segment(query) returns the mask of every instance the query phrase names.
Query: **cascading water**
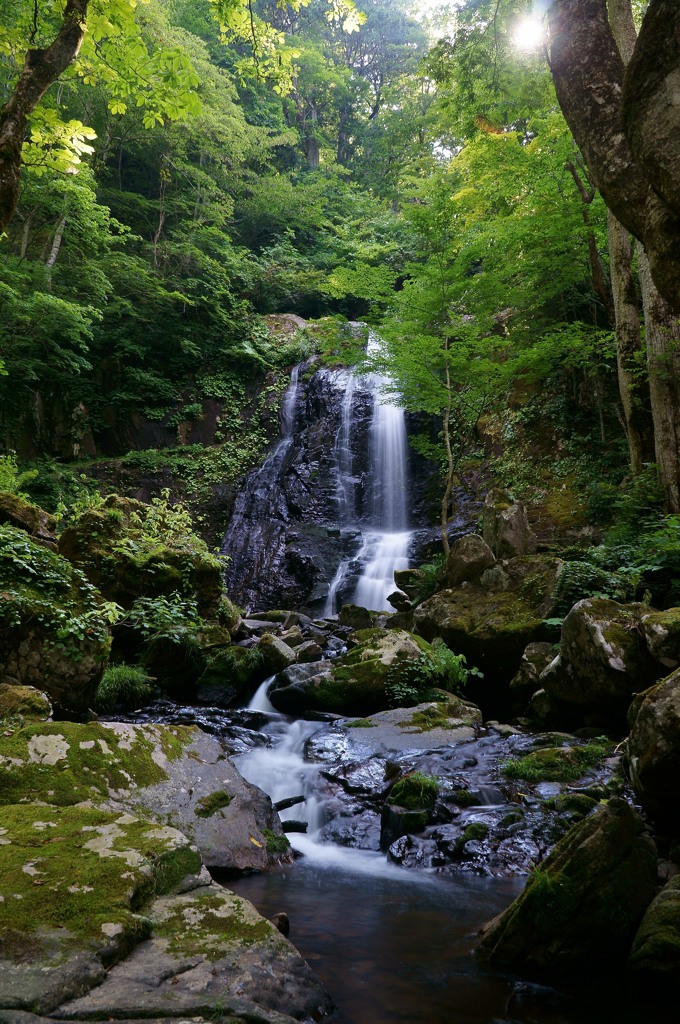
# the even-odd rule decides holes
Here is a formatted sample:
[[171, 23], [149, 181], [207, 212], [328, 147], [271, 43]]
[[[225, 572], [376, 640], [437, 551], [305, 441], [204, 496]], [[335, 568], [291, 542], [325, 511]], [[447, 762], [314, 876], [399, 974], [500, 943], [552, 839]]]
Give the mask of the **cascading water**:
[[[395, 404], [386, 393], [390, 379], [377, 374], [369, 374], [363, 380], [363, 386], [371, 392], [373, 412], [369, 438], [369, 501], [361, 528], [362, 542], [355, 558], [362, 569], [351, 601], [372, 610], [392, 610], [386, 598], [394, 591], [394, 571], [408, 566], [408, 551], [411, 538], [407, 502], [407, 440], [404, 410]], [[341, 525], [356, 525], [360, 519], [356, 496], [356, 478], [353, 473], [351, 440], [353, 401], [356, 384], [355, 374], [349, 373], [345, 388], [341, 420], [335, 443], [339, 521]], [[337, 596], [351, 569], [351, 560], [345, 559], [340, 564], [330, 587], [324, 613], [330, 616], [337, 611]], [[375, 351], [380, 341], [372, 332], [369, 336], [368, 352]]]

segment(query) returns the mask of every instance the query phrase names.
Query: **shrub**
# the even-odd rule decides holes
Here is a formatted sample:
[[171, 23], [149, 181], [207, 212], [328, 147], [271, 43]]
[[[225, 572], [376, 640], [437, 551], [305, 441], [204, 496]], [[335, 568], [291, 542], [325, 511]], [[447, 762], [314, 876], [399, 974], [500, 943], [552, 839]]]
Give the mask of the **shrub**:
[[154, 688], [150, 677], [139, 667], [121, 664], [107, 668], [97, 689], [94, 701], [96, 709], [104, 712], [111, 711], [117, 708], [129, 709], [143, 705], [150, 701], [154, 693]]

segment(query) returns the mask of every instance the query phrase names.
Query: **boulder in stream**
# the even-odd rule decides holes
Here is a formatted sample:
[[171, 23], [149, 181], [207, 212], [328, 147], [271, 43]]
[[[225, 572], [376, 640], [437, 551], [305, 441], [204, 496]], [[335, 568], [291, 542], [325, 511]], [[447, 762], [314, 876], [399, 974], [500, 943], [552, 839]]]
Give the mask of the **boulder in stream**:
[[626, 765], [636, 794], [642, 805], [660, 828], [672, 835], [680, 835], [680, 669], [638, 696], [629, 709], [630, 734], [626, 743]]

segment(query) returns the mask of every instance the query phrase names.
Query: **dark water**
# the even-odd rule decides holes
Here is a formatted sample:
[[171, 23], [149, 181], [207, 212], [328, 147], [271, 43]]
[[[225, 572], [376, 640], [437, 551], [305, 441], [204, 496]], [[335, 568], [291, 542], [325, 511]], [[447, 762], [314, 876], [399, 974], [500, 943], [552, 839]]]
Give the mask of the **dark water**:
[[522, 887], [524, 881], [466, 877], [459, 880], [415, 880], [405, 873], [403, 878], [358, 874], [299, 861], [284, 872], [248, 877], [227, 883], [268, 917], [285, 910], [291, 921], [290, 937], [330, 992], [337, 1008], [332, 1024], [644, 1024], [676, 1024], [677, 1013], [657, 1006], [651, 1009], [601, 985], [569, 995], [495, 972], [478, 963], [472, 951], [479, 925], [504, 908]]

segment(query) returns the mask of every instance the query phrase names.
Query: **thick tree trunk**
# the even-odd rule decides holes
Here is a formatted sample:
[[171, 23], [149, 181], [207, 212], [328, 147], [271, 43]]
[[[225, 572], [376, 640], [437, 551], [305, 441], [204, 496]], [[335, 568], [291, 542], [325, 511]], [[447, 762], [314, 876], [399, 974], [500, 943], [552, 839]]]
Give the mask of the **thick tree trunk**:
[[643, 302], [647, 351], [647, 362], [654, 429], [655, 457], [669, 512], [680, 513], [680, 321], [658, 291], [652, 279], [649, 263], [643, 249], [638, 246], [638, 263]]
[[630, 234], [609, 210], [608, 215], [608, 235], [610, 259], [610, 273], [614, 302], [616, 337], [618, 381], [629, 452], [631, 471], [634, 475], [639, 475], [645, 463], [653, 461], [653, 430], [650, 416], [648, 387], [643, 372], [644, 361], [640, 311], [632, 265], [633, 259], [633, 247]]
[[[680, 195], [680, 157], [676, 161], [676, 151], [680, 146], [677, 133], [672, 141], [660, 129], [643, 130], [636, 121], [643, 111], [653, 126], [663, 123], [666, 111], [680, 103], [671, 84], [680, 70], [680, 49], [676, 35], [680, 27], [680, 6], [676, 0], [652, 0], [627, 73], [608, 19], [606, 0], [552, 0], [549, 9], [550, 63], [559, 102], [595, 183], [617, 219], [646, 246], [654, 280], [663, 297], [680, 311], [680, 196], [675, 204], [675, 187]], [[675, 43], [661, 47], [657, 24], [666, 12], [666, 32]], [[661, 61], [663, 78], [654, 72]], [[656, 193], [657, 182], [663, 182], [663, 192]], [[625, 106], [622, 100], [625, 79]]]
[[0, 110], [0, 233], [4, 230], [15, 211], [19, 196], [21, 155], [27, 120], [48, 88], [53, 84], [73, 61], [79, 52], [85, 29], [85, 21], [89, 0], [67, 0], [60, 30], [50, 45], [43, 49], [28, 49], [20, 77], [9, 99]]

